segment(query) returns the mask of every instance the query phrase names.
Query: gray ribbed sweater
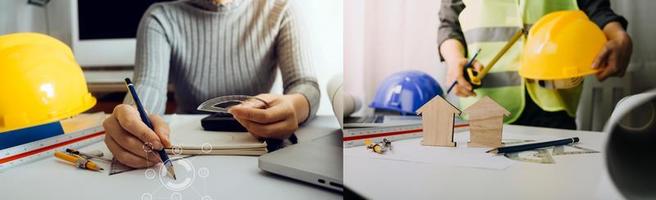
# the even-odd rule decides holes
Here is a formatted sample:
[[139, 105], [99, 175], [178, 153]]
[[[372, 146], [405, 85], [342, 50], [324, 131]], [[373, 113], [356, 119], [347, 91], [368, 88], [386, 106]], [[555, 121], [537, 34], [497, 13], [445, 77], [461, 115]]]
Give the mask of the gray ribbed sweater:
[[[196, 107], [205, 100], [224, 95], [254, 95], [270, 92], [278, 67], [281, 71], [285, 94], [298, 93], [305, 96], [310, 106], [310, 117], [314, 115], [319, 105], [320, 91], [309, 58], [307, 44], [301, 36], [301, 28], [296, 21], [295, 12], [291, 3], [286, 0], [237, 0], [225, 5], [215, 5], [209, 0], [184, 0], [180, 1], [154, 4], [147, 10], [140, 23], [137, 35], [137, 47], [134, 80], [136, 88], [146, 109], [152, 113], [163, 114], [165, 109], [167, 82], [173, 83], [179, 113], [196, 113]], [[132, 103], [131, 98], [126, 98], [124, 103]]]

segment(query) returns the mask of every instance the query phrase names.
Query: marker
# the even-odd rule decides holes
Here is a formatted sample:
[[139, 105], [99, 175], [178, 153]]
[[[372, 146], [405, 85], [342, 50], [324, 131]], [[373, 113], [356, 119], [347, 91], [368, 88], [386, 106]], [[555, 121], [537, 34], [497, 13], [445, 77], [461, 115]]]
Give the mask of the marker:
[[103, 170], [104, 169], [98, 166], [98, 165], [91, 161], [82, 157], [69, 154], [59, 151], [55, 151], [55, 157], [68, 162], [75, 165], [77, 167], [82, 169], [86, 169], [90, 170], [97, 171]]
[[[479, 53], [480, 53], [481, 49], [479, 48], [469, 62], [468, 61], [464, 67], [464, 69], [466, 69], [472, 67], [473, 62], [476, 58]], [[457, 80], [455, 80], [448, 89], [446, 94], [449, 94], [450, 92], [454, 87], [457, 83]], [[466, 76], [468, 74], [463, 74], [463, 76]]]
[[574, 138], [570, 138], [564, 139], [551, 141], [535, 143], [526, 144], [511, 146], [502, 147], [496, 148], [486, 151], [486, 153], [500, 154], [511, 153], [520, 152], [525, 151], [554, 146], [557, 146], [566, 145], [579, 142], [579, 138], [577, 137], [572, 137]]
[[[147, 114], [144, 109], [137, 94], [133, 84], [129, 78], [125, 79], [126, 84], [137, 107], [139, 113], [142, 120], [150, 129], [154, 131], [153, 125], [149, 119]], [[164, 149], [162, 149], [157, 151], [167, 170], [167, 174], [172, 178], [175, 180], [176, 178], [174, 170], [172, 163]]]

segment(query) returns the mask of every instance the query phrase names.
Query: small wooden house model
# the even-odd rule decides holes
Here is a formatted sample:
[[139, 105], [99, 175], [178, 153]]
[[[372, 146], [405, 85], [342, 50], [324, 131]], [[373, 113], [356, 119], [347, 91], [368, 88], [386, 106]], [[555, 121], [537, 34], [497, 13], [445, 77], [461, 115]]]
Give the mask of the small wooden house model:
[[463, 112], [468, 115], [470, 127], [470, 140], [469, 147], [498, 147], [502, 146], [501, 139], [502, 139], [503, 117], [508, 116], [512, 113], [487, 96], [482, 98], [477, 102], [466, 108]]
[[456, 145], [453, 141], [455, 115], [460, 115], [461, 111], [440, 96], [436, 96], [417, 110], [417, 115], [421, 114], [422, 116], [423, 136], [422, 145], [434, 146], [453, 147]]

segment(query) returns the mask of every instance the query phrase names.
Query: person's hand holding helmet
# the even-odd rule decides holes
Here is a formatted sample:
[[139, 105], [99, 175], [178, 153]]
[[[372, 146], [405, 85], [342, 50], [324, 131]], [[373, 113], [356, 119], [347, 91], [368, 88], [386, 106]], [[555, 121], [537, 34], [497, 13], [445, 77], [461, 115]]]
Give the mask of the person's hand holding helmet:
[[595, 74], [598, 80], [602, 81], [611, 76], [623, 76], [630, 61], [632, 53], [632, 41], [630, 37], [623, 28], [619, 22], [610, 22], [602, 29], [608, 40], [602, 50], [594, 61], [592, 67], [600, 70]]

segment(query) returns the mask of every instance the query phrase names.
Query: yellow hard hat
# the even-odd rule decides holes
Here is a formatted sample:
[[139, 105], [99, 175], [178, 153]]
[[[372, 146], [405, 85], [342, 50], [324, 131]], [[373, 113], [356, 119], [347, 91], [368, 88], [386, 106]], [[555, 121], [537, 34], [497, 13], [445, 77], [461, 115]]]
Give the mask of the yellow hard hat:
[[72, 51], [68, 46], [56, 39], [46, 35], [35, 33], [14, 33], [0, 36], [0, 133], [12, 130], [34, 126], [55, 121], [76, 115], [87, 110], [95, 105], [96, 100], [88, 91], [85, 79], [82, 70], [75, 60]]
[[607, 40], [604, 34], [597, 25], [590, 21], [583, 11], [576, 11], [562, 11], [554, 12], [544, 16], [533, 25], [528, 35], [527, 41], [523, 49], [519, 74], [526, 79], [545, 80], [572, 79], [595, 73], [598, 70], [592, 69], [592, 62], [601, 51]]

